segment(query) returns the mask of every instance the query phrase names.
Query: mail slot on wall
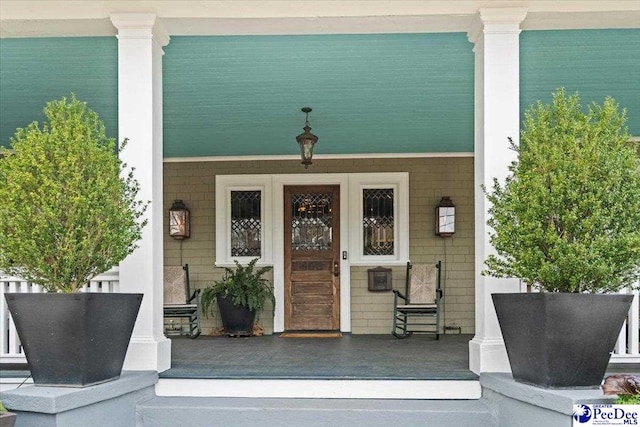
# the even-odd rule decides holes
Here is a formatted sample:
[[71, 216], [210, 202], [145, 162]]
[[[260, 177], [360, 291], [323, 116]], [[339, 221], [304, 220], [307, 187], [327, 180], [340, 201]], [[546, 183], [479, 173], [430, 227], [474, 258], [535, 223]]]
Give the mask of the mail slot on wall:
[[391, 291], [392, 289], [392, 268], [375, 267], [377, 268], [368, 269], [368, 290], [376, 292]]

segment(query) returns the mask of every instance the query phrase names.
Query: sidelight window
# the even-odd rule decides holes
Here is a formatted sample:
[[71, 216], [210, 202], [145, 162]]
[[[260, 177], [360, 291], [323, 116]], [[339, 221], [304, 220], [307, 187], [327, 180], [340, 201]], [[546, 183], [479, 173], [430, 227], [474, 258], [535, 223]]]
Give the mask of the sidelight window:
[[394, 233], [394, 188], [381, 188], [379, 189], [363, 189], [363, 255], [393, 255], [395, 238]]
[[261, 191], [231, 191], [231, 218], [230, 225], [231, 247], [231, 257], [261, 257], [262, 239]]

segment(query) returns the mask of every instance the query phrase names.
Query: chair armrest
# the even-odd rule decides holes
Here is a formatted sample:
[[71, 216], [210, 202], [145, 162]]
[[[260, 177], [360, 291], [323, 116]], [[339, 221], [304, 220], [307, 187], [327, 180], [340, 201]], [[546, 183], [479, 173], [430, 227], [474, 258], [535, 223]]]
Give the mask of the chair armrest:
[[196, 289], [193, 293], [189, 298], [187, 301], [187, 303], [189, 303], [195, 299], [198, 301], [199, 299], [199, 295], [201, 291], [201, 289]]
[[407, 298], [399, 291], [394, 289], [393, 292], [395, 294], [395, 298], [399, 298], [398, 297], [404, 300], [405, 301], [407, 301]]

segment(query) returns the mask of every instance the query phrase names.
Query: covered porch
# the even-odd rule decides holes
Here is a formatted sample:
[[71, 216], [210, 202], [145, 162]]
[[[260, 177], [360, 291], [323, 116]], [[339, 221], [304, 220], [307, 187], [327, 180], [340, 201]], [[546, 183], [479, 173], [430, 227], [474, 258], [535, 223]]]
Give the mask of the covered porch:
[[[481, 377], [469, 370], [468, 342], [474, 337], [468, 334], [444, 334], [438, 341], [427, 335], [415, 335], [402, 341], [390, 335], [355, 335], [347, 334], [337, 338], [286, 338], [276, 334], [256, 337], [237, 338], [202, 336], [194, 340], [184, 337], [172, 337], [172, 368], [159, 374], [155, 390], [156, 396], [165, 397], [266, 398], [306, 398], [475, 400], [481, 397]], [[1, 391], [11, 390], [23, 383], [31, 384], [25, 361], [2, 365]], [[632, 363], [628, 356], [617, 355], [612, 358], [607, 374], [622, 373], [640, 373], [640, 362]]]
[[158, 396], [292, 398], [374, 398], [397, 399], [480, 399], [479, 377], [468, 369], [468, 345], [472, 335], [444, 335], [437, 341], [426, 335], [415, 335], [408, 339], [399, 340], [390, 335], [356, 335], [346, 334], [338, 338], [289, 338], [273, 335], [247, 338], [203, 337], [193, 340], [186, 338], [172, 338], [172, 368], [160, 374], [156, 390]]
[[[508, 149], [507, 138], [517, 139], [523, 109], [562, 85], [594, 101], [611, 94], [629, 108], [631, 132], [638, 135], [638, 81], [626, 71], [637, 69], [638, 5], [630, 1], [614, 1], [605, 6], [583, 1], [561, 6], [558, 2], [504, 2], [505, 8], [484, 7], [489, 2], [383, 2], [301, 2], [298, 10], [282, 3], [248, 9], [247, 2], [225, 2], [226, 9], [169, 2], [129, 2], [94, 2], [81, 12], [70, 2], [6, 2], [2, 3], [3, 80], [1, 144], [6, 145], [12, 131], [36, 117], [44, 101], [75, 91], [102, 115], [113, 135], [132, 140], [123, 160], [136, 167], [144, 199], [152, 201], [147, 228], [139, 249], [121, 264], [115, 291], [145, 293], [143, 304], [130, 347], [125, 369], [161, 371], [162, 381], [193, 380], [193, 376], [222, 370], [248, 376], [253, 366], [264, 366], [261, 374], [295, 372], [301, 375], [373, 376], [382, 381], [398, 365], [428, 381], [474, 381], [472, 373], [509, 371], [506, 354], [491, 302], [491, 292], [520, 292], [519, 281], [482, 276], [484, 258], [491, 250], [487, 235], [487, 208], [481, 187], [505, 175], [514, 153]], [[241, 358], [237, 354], [246, 342], [201, 338], [193, 342], [167, 339], [162, 326], [162, 265], [191, 264], [194, 284], [201, 288], [217, 278], [214, 268], [231, 261], [231, 255], [217, 253], [225, 223], [216, 219], [220, 177], [245, 175], [246, 182], [233, 181], [221, 191], [256, 190], [282, 212], [281, 188], [306, 178], [308, 184], [340, 184], [344, 198], [353, 200], [353, 211], [343, 203], [342, 274], [341, 339], [313, 341], [306, 346], [276, 336], [245, 340], [256, 352]], [[467, 335], [446, 335], [440, 344], [421, 336], [402, 341], [376, 335], [388, 330], [391, 314], [386, 296], [368, 293], [365, 280], [366, 269], [380, 264], [394, 267], [394, 287], [402, 286], [401, 268], [407, 261], [428, 263], [444, 258], [448, 252], [444, 326], [460, 326]], [[367, 263], [358, 251], [362, 240], [346, 232], [363, 219], [349, 183], [358, 191], [382, 186], [408, 194], [400, 212], [407, 216], [397, 237], [396, 253]], [[311, 123], [321, 139], [310, 172], [299, 166], [294, 138], [303, 124], [299, 107], [312, 105]], [[432, 235], [433, 205], [446, 194], [458, 204], [459, 233], [446, 244]], [[194, 236], [187, 242], [175, 242], [166, 234], [167, 211], [174, 199], [182, 198], [192, 210]], [[619, 359], [638, 359], [638, 313], [636, 305], [617, 349]], [[265, 241], [264, 264], [271, 264], [283, 290], [282, 233], [274, 233], [272, 241]], [[2, 307], [2, 360], [20, 359], [20, 346]], [[358, 174], [406, 173], [407, 180], [358, 181]], [[283, 224], [274, 208], [264, 220], [266, 230]], [[31, 288], [17, 279], [4, 282], [3, 290]], [[265, 327], [278, 334], [283, 326], [281, 314]], [[257, 189], [255, 175], [265, 178]], [[327, 360], [315, 358], [326, 350]], [[375, 334], [362, 340], [358, 333]]]
[[[161, 372], [154, 388], [158, 396], [171, 397], [250, 398], [427, 399], [469, 400], [481, 398], [481, 376], [470, 370], [469, 347], [473, 335], [445, 329], [437, 341], [432, 335], [415, 334], [405, 339], [396, 339], [390, 332], [385, 334], [356, 334], [346, 332], [331, 338], [287, 338], [278, 333], [242, 338], [202, 335], [194, 340], [183, 336], [171, 336], [171, 367]], [[0, 304], [0, 316], [2, 320], [0, 358], [0, 392], [13, 389], [24, 383], [32, 383], [18, 336], [5, 304]], [[609, 373], [627, 373], [640, 372], [640, 302], [635, 298], [626, 322], [621, 330], [609, 368]], [[113, 270], [92, 280], [84, 290], [94, 292], [118, 292], [120, 288], [119, 271]], [[6, 292], [42, 292], [41, 288], [18, 278], [0, 279], [0, 298]], [[385, 313], [390, 320], [392, 312]]]
[[172, 338], [172, 368], [160, 374], [160, 378], [207, 379], [211, 378], [298, 379], [348, 379], [379, 380], [392, 379], [415, 380], [477, 380], [478, 376], [468, 370], [468, 342], [472, 339], [472, 335], [451, 334], [442, 336], [440, 340], [434, 340], [432, 335], [414, 335], [408, 339], [399, 340], [391, 335], [347, 335], [337, 338], [288, 338], [277, 335], [245, 338], [203, 337], [193, 340], [182, 337]]

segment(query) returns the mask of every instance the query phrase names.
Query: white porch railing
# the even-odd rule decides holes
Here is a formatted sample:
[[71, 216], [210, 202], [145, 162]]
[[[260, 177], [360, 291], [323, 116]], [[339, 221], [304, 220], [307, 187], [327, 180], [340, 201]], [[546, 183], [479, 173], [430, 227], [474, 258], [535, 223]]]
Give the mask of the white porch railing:
[[[28, 282], [23, 279], [15, 277], [3, 277], [0, 272], [0, 327], [0, 364], [5, 363], [26, 363], [26, 361], [15, 326], [9, 312], [4, 295], [6, 293], [43, 293], [44, 291], [41, 286]], [[118, 292], [119, 288], [119, 271], [117, 267], [94, 278], [86, 285], [82, 289], [83, 292]]]
[[640, 363], [640, 347], [639, 343], [640, 313], [639, 291], [624, 290], [619, 293], [630, 293], [634, 295], [634, 298], [626, 320], [620, 332], [613, 354], [611, 358], [611, 362], [620, 363]]

